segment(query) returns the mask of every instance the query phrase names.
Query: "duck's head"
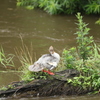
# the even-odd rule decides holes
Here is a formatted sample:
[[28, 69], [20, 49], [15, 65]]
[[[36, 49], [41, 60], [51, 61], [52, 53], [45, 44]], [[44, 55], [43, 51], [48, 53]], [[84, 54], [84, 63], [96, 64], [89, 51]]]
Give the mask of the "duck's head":
[[50, 46], [49, 49], [50, 54], [53, 54], [54, 53], [54, 49], [53, 46]]

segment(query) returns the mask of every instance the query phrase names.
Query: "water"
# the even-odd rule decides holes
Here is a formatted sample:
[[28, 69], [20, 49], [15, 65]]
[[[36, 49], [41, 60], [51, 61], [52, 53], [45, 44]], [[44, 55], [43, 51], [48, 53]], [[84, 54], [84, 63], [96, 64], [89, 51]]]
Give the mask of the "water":
[[62, 96], [58, 97], [60, 96], [47, 97], [40, 97], [26, 98], [22, 98], [18, 99], [16, 98], [17, 99], [5, 98], [7, 99], [4, 98], [0, 99], [1, 100], [7, 100], [5, 99], [10, 100], [100, 100], [100, 99], [99, 95], [95, 95], [97, 96]]
[[[4, 0], [0, 1], [0, 44], [4, 49], [7, 55], [8, 54], [10, 53], [15, 54], [15, 50], [14, 49], [21, 46], [21, 43], [20, 34], [23, 39], [24, 43], [30, 48], [30, 45], [32, 42], [33, 48], [37, 58], [41, 56], [43, 54], [48, 53], [48, 49], [50, 45], [54, 46], [56, 51], [61, 54], [62, 51], [66, 46], [67, 48], [78, 45], [76, 43], [76, 37], [77, 36], [73, 35], [76, 31], [76, 27], [77, 27], [75, 24], [76, 20], [77, 20], [75, 16], [71, 15], [50, 15], [39, 9], [33, 10], [27, 10], [23, 8], [16, 7], [16, 0]], [[88, 23], [90, 23], [88, 27], [90, 27], [91, 28], [90, 35], [93, 35], [96, 42], [100, 43], [100, 26], [94, 24], [95, 22], [99, 17], [100, 16], [93, 16], [95, 15], [87, 16], [85, 14], [84, 19], [84, 21]], [[13, 81], [18, 81], [20, 80], [19, 73], [15, 72], [0, 72], [0, 87], [1, 87], [8, 84]], [[71, 100], [75, 99], [76, 100], [80, 100], [80, 98], [83, 100], [86, 100], [87, 98], [87, 97], [64, 97], [53, 97], [54, 100], [58, 99], [61, 100], [65, 100], [69, 99]], [[0, 64], [0, 70], [5, 71], [7, 70], [2, 66]], [[91, 100], [98, 100], [98, 97], [91, 97], [90, 96]], [[20, 66], [19, 62], [15, 59], [16, 66]], [[47, 98], [42, 98], [40, 99], [50, 100], [53, 98], [51, 97]], [[34, 98], [38, 100], [41, 98]], [[26, 100], [27, 100], [27, 98], [23, 98]]]

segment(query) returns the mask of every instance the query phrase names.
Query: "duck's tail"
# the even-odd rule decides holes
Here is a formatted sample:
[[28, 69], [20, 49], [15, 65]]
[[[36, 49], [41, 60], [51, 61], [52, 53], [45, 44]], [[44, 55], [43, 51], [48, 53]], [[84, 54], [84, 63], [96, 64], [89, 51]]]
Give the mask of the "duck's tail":
[[38, 72], [38, 71], [42, 71], [44, 69], [40, 64], [36, 63], [32, 65], [31, 65], [28, 67], [29, 71]]

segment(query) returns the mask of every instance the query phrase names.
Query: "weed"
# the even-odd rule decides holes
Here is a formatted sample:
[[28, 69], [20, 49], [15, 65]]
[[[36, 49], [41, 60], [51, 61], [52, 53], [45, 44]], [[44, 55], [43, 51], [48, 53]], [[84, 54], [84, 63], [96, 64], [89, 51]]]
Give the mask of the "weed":
[[11, 54], [6, 55], [3, 48], [1, 46], [0, 51], [0, 62], [6, 69], [9, 65], [11, 67], [15, 67], [13, 60], [13, 59], [15, 55]]

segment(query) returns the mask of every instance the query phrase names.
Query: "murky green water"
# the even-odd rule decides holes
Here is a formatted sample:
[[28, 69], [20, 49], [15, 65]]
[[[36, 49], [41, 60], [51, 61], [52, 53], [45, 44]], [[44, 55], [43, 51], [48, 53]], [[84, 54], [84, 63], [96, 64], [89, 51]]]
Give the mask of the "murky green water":
[[[72, 15], [52, 15], [52, 16], [38, 9], [34, 10], [27, 10], [23, 8], [20, 8], [16, 7], [16, 0], [4, 0], [0, 1], [0, 46], [1, 44], [7, 54], [10, 53], [16, 54], [14, 49], [21, 46], [21, 42], [20, 35], [21, 35], [23, 39], [25, 44], [30, 48], [31, 42], [33, 45], [34, 53], [35, 53], [37, 58], [41, 55], [45, 53], [48, 53], [48, 49], [50, 45], [54, 46], [56, 51], [61, 54], [61, 51], [66, 47], [70, 48], [68, 47], [76, 46], [75, 39], [75, 37], [77, 36], [73, 35], [76, 31], [76, 27], [75, 23], [76, 21], [76, 17]], [[90, 35], [93, 35], [96, 42], [100, 43], [100, 26], [94, 24], [95, 22], [100, 16], [96, 16], [90, 15], [92, 16], [84, 16], [84, 21], [87, 21], [85, 22], [90, 23], [89, 26], [91, 28]], [[11, 72], [0, 72], [0, 87], [1, 87], [8, 84], [13, 81], [18, 81], [19, 79], [19, 73]], [[85, 100], [89, 99], [90, 100], [99, 100], [99, 98], [97, 97], [54, 97], [51, 97], [47, 98], [41, 98], [42, 99], [45, 100], [53, 100], [51, 99], [58, 100], [81, 100], [79, 99]], [[6, 69], [1, 66], [0, 64], [0, 70], [5, 71]], [[19, 62], [15, 59], [16, 65], [17, 66], [19, 66]], [[39, 98], [35, 98], [37, 100], [41, 100]], [[27, 98], [23, 98], [26, 100], [27, 100]], [[31, 98], [30, 100], [32, 99], [33, 100], [34, 98]]]
[[18, 99], [16, 98], [17, 99], [5, 98], [7, 99], [4, 98], [0, 99], [1, 100], [7, 100], [5, 99], [10, 100], [100, 100], [100, 99], [99, 95], [95, 95], [97, 96], [62, 96], [58, 97], [60, 96], [47, 97], [41, 97], [27, 98], [22, 98]]

